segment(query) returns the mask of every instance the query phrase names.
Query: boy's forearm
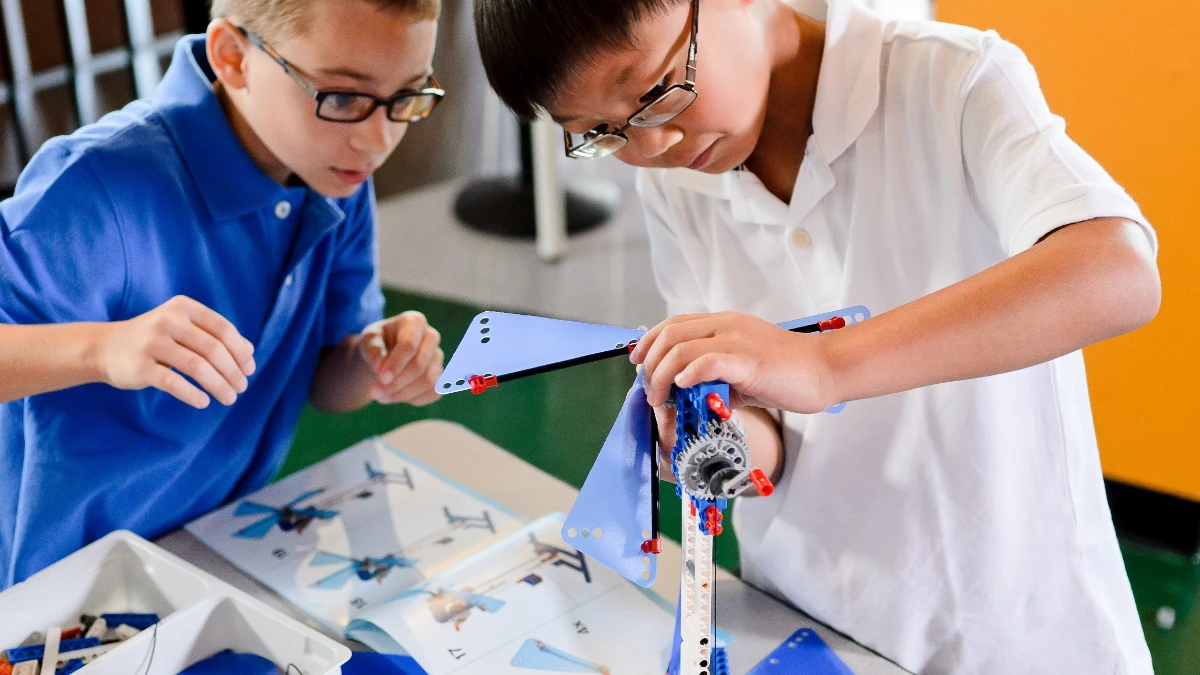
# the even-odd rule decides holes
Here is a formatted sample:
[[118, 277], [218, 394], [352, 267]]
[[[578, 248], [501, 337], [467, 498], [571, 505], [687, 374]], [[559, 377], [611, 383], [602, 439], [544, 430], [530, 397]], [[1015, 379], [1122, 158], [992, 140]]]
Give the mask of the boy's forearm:
[[[784, 468], [784, 458], [782, 434], [779, 424], [772, 412], [762, 408], [746, 406], [738, 409], [735, 414], [747, 432], [746, 441], [754, 467], [760, 469], [776, 484], [780, 479]], [[755, 491], [749, 491], [743, 496], [755, 496]]]
[[323, 352], [319, 359], [309, 396], [310, 403], [320, 411], [330, 413], [350, 412], [366, 406], [372, 399], [370, 390], [375, 378], [375, 374], [360, 353], [359, 343], [363, 338], [358, 334], [348, 336], [338, 345]]
[[827, 349], [839, 402], [883, 395], [937, 383], [981, 377], [1033, 366], [1140, 327], [1156, 315], [1162, 293], [1151, 247], [1140, 227], [1124, 219], [1104, 218], [1071, 225], [1054, 232], [1029, 250], [963, 281], [865, 322], [827, 335]]
[[107, 325], [98, 323], [65, 323], [67, 324], [23, 325], [0, 324], [0, 402], [7, 402], [39, 394], [105, 380], [96, 356], [99, 337]]

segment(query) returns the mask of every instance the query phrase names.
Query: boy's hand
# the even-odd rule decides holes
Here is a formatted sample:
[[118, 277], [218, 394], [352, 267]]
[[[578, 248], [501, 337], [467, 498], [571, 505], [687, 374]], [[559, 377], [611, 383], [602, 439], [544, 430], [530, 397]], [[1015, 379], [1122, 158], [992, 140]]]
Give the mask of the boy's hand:
[[658, 432], [658, 459], [659, 479], [674, 483], [676, 479], [672, 469], [671, 458], [673, 450], [677, 440], [676, 426], [676, 411], [674, 407], [660, 406], [654, 408], [653, 413]]
[[752, 406], [782, 409], [800, 413], [817, 413], [835, 404], [832, 371], [821, 336], [792, 333], [751, 315], [734, 312], [673, 316], [644, 335], [631, 355], [631, 361], [644, 367], [647, 397], [651, 406], [663, 406], [673, 384], [683, 388], [718, 379], [731, 385], [731, 407]]
[[428, 405], [439, 398], [434, 389], [443, 371], [444, 354], [440, 347], [440, 333], [429, 325], [424, 314], [410, 310], [392, 318], [371, 325], [365, 330], [359, 343], [360, 353], [376, 374], [377, 380], [372, 386], [371, 395], [375, 401], [385, 404], [405, 402], [415, 406]]
[[254, 373], [253, 345], [225, 318], [195, 300], [178, 295], [155, 309], [129, 320], [103, 324], [95, 349], [97, 364], [103, 381], [117, 388], [129, 390], [157, 388], [196, 408], [203, 409], [209, 405], [210, 397], [182, 376], [188, 376], [225, 405], [232, 405], [248, 385], [247, 377]]

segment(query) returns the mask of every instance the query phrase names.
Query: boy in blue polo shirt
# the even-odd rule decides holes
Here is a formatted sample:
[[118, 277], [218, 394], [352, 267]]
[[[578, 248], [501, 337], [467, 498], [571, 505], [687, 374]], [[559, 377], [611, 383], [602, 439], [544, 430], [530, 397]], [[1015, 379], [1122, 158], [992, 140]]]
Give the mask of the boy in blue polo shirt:
[[114, 529], [127, 528], [152, 538], [262, 485], [280, 468], [306, 400], [326, 411], [354, 410], [370, 402], [428, 404], [443, 363], [439, 334], [415, 311], [383, 321], [383, 300], [376, 271], [375, 208], [371, 176], [400, 141], [409, 124], [427, 116], [443, 95], [431, 73], [439, 0], [217, 0], [208, 35], [184, 37], [156, 94], [43, 147], [22, 175], [15, 196], [0, 205], [0, 397], [0, 467], [0, 588], [7, 587]]

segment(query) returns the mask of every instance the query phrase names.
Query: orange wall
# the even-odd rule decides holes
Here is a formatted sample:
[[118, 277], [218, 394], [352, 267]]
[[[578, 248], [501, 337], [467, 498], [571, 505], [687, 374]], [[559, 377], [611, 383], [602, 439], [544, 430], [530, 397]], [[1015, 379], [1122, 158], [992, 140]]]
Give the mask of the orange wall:
[[936, 0], [938, 20], [995, 30], [1024, 50], [1036, 68], [1051, 108], [1067, 120], [1069, 134], [1101, 163], [1131, 193], [1159, 234], [1164, 300], [1159, 316], [1146, 328], [1085, 350], [1093, 408], [1103, 464], [1108, 477], [1200, 500], [1200, 74], [1200, 3], [1192, 0]]

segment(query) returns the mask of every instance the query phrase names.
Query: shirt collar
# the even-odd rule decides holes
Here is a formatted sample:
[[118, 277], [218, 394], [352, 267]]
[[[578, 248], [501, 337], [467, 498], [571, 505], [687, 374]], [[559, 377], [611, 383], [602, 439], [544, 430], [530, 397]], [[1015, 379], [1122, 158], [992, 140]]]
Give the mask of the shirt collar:
[[[880, 61], [882, 50], [884, 23], [879, 16], [859, 6], [852, 0], [787, 0], [796, 9], [826, 23], [826, 36], [813, 113], [814, 136], [825, 162], [832, 162], [842, 155], [859, 137], [877, 110], [880, 96]], [[687, 169], [668, 169], [666, 173], [667, 180], [682, 187], [719, 198], [731, 199], [731, 183], [737, 171], [728, 172], [722, 176], [707, 175]]]
[[204, 35], [184, 36], [177, 44], [170, 67], [155, 92], [153, 98], [192, 178], [213, 220], [218, 221], [240, 217], [269, 208], [288, 197], [287, 190], [264, 173], [254, 162], [234, 132], [217, 98], [212, 84], [216, 78], [207, 60]]

